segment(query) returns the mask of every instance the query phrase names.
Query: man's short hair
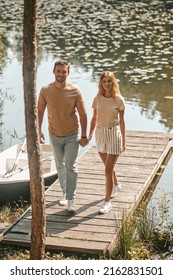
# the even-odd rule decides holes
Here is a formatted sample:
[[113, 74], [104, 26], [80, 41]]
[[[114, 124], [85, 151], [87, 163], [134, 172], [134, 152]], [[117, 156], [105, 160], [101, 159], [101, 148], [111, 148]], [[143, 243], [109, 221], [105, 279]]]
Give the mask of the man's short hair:
[[64, 65], [68, 66], [68, 70], [70, 67], [70, 63], [69, 63], [65, 60], [58, 60], [60, 61], [56, 61], [54, 65], [54, 71], [57, 65]]

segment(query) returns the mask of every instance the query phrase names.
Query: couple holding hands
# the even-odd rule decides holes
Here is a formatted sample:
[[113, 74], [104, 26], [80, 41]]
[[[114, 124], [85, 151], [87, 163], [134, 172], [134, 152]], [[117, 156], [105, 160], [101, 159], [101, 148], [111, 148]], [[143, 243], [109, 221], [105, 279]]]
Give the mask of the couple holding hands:
[[[107, 71], [102, 73], [99, 82], [97, 95], [94, 97], [92, 106], [93, 110], [93, 115], [90, 124], [89, 134], [87, 137], [87, 114], [83, 94], [77, 86], [67, 81], [67, 78], [70, 72], [70, 65], [66, 60], [61, 60], [54, 63], [53, 73], [56, 80], [41, 88], [38, 100], [38, 119], [40, 143], [44, 142], [44, 136], [41, 129], [45, 110], [47, 107], [48, 115], [48, 125], [50, 141], [52, 146], [59, 180], [62, 191], [62, 196], [59, 202], [60, 205], [68, 205], [68, 211], [72, 212], [76, 211], [75, 199], [77, 182], [77, 160], [79, 149], [79, 144], [83, 147], [87, 145], [95, 132], [95, 136], [96, 148], [105, 168], [106, 189], [104, 201], [99, 211], [102, 214], [107, 213], [111, 208], [111, 198], [117, 195], [117, 191], [122, 187], [118, 180], [115, 171], [115, 165], [119, 156], [125, 149], [125, 125], [124, 116], [125, 104], [124, 99], [120, 93], [118, 81], [112, 72]], [[79, 124], [80, 126], [81, 135], [79, 137]]]

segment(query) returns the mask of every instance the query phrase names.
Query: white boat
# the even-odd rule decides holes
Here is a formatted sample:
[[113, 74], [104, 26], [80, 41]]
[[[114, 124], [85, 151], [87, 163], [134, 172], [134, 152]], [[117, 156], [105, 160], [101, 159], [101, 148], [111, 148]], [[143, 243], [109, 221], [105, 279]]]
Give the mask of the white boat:
[[[26, 143], [18, 144], [11, 147], [0, 153], [0, 207], [8, 202], [19, 201], [21, 198], [28, 201], [30, 197], [30, 179], [28, 162], [28, 158], [26, 148]], [[41, 163], [42, 165], [44, 182], [46, 187], [50, 185], [57, 178], [57, 174], [56, 167], [52, 151], [50, 144], [40, 144], [41, 154]]]

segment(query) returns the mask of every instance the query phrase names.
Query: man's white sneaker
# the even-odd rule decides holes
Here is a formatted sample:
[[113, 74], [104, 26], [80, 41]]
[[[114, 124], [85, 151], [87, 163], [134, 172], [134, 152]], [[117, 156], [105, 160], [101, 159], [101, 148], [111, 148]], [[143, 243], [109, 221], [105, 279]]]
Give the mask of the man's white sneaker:
[[75, 212], [76, 208], [74, 199], [70, 200], [68, 200], [68, 211], [73, 212]]
[[64, 191], [59, 201], [59, 205], [63, 206], [67, 205], [66, 193]]
[[99, 211], [101, 214], [104, 214], [110, 211], [112, 207], [110, 202], [104, 202]]
[[111, 197], [112, 198], [116, 197], [118, 192], [121, 188], [121, 184], [119, 182], [118, 184], [113, 186]]

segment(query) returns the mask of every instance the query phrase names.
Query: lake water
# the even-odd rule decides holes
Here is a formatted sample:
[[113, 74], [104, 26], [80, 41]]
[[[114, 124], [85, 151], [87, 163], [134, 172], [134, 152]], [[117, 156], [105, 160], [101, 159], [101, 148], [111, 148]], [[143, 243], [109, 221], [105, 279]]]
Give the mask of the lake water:
[[[74, 1], [67, 0], [51, 1], [39, 1], [38, 22], [38, 58], [37, 81], [37, 95], [42, 86], [54, 79], [52, 71], [54, 61], [60, 58], [68, 59], [71, 63], [71, 72], [69, 78], [71, 82], [77, 84], [83, 91], [86, 103], [89, 122], [92, 114], [91, 106], [93, 98], [97, 92], [97, 85], [100, 74], [103, 70], [112, 70], [119, 80], [121, 92], [126, 101], [125, 121], [127, 130], [136, 130], [173, 133], [173, 66], [172, 62], [173, 52], [173, 2], [160, 0], [142, 1], [98, 1], [87, 1], [82, 0]], [[0, 5], [1, 37], [0, 47], [1, 51], [0, 58], [0, 146], [1, 151], [16, 143], [23, 141], [25, 134], [22, 70], [22, 13], [23, 9], [21, 0], [16, 0], [14, 4], [10, 1], [1, 1]], [[172, 171], [173, 163], [172, 156], [157, 187], [155, 195], [160, 188], [172, 193], [173, 177]], [[43, 124], [43, 130], [49, 143], [46, 117]], [[86, 150], [81, 148], [80, 155]], [[95, 143], [93, 139], [90, 144]]]

